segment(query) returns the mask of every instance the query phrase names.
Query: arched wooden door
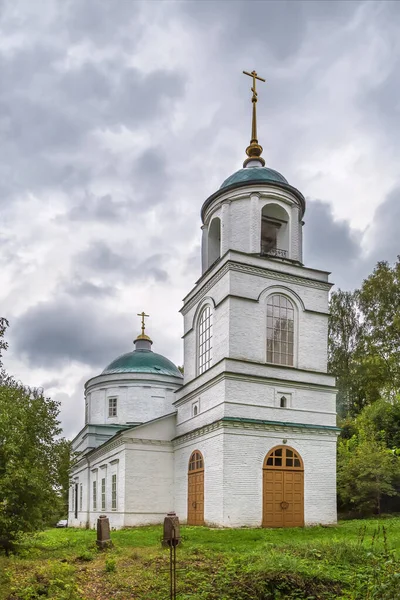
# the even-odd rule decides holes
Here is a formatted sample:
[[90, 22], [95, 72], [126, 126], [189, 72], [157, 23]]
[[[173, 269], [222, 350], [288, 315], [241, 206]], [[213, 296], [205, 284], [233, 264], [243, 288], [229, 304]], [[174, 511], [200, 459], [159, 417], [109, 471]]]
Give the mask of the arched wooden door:
[[204, 525], [204, 460], [202, 454], [197, 450], [192, 453], [189, 461], [188, 478], [188, 516], [187, 521], [188, 525]]
[[263, 527], [289, 527], [304, 526], [304, 471], [303, 462], [299, 454], [292, 448], [284, 446], [272, 448], [266, 457], [263, 467]]

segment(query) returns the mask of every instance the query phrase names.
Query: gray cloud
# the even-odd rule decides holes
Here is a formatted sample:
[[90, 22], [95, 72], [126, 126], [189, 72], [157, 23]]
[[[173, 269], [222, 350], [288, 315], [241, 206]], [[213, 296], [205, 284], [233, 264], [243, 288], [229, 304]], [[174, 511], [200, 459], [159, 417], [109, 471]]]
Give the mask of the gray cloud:
[[61, 222], [70, 221], [80, 221], [85, 222], [89, 221], [110, 222], [116, 222], [122, 220], [126, 215], [128, 207], [126, 203], [114, 201], [111, 195], [107, 194], [102, 196], [98, 196], [88, 193], [75, 204], [71, 207], [67, 214], [61, 217], [57, 217], [57, 221]]
[[113, 296], [115, 293], [115, 289], [111, 286], [95, 284], [89, 281], [80, 281], [79, 278], [71, 281], [69, 280], [62, 288], [66, 293], [74, 297], [83, 297], [96, 298], [96, 299]]
[[125, 245], [125, 252], [116, 252], [109, 247], [105, 242], [98, 240], [90, 245], [88, 249], [78, 254], [75, 259], [76, 264], [86, 268], [91, 272], [102, 273], [117, 279], [122, 279], [128, 282], [129, 280], [144, 281], [150, 279], [161, 282], [167, 281], [168, 277], [168, 272], [159, 265], [165, 264], [166, 257], [161, 254], [154, 254], [139, 262], [137, 256], [141, 255], [130, 246]]
[[[258, 61], [266, 59], [262, 52], [268, 51], [274, 59], [285, 61], [299, 51], [303, 42], [313, 28], [329, 25], [346, 23], [350, 15], [356, 11], [361, 2], [326, 2], [320, 3], [311, 1], [293, 2], [289, 0], [284, 0], [264, 2], [248, 2], [248, 0], [236, 0], [232, 2], [206, 1], [199, 2], [183, 2], [183, 10], [191, 25], [199, 21], [205, 26], [218, 28], [219, 42], [223, 50], [234, 49], [236, 54], [241, 52], [250, 46], [254, 55], [258, 57]], [[254, 53], [257, 48], [259, 53]]]
[[400, 252], [399, 226], [400, 220], [400, 185], [389, 193], [382, 204], [377, 207], [372, 222], [366, 232], [366, 237], [369, 245], [368, 260], [368, 265], [371, 271], [376, 262], [384, 260], [395, 261]]
[[349, 222], [345, 220], [335, 220], [330, 205], [321, 201], [312, 201], [308, 200], [305, 217], [304, 234], [304, 260], [306, 265], [333, 272], [333, 280], [341, 285], [351, 285], [358, 277], [357, 269], [359, 268], [362, 255], [361, 243], [362, 239], [361, 232], [357, 232], [351, 229]]
[[92, 303], [84, 302], [73, 302], [62, 298], [39, 303], [26, 311], [10, 328], [10, 335], [15, 351], [23, 356], [30, 366], [52, 370], [71, 361], [103, 368], [116, 356], [129, 349], [124, 326], [124, 318], [116, 314], [104, 313]]

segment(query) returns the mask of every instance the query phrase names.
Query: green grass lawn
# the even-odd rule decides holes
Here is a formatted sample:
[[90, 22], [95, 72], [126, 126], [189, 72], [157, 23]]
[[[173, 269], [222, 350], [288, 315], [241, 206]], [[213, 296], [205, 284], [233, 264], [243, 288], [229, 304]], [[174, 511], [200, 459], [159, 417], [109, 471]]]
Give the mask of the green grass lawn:
[[[182, 527], [182, 544], [177, 551], [179, 600], [233, 600], [306, 599], [311, 600], [336, 598], [393, 600], [400, 599], [400, 518], [378, 520], [346, 521], [335, 527], [318, 527], [299, 529], [241, 529], [235, 530]], [[54, 598], [59, 600], [102, 599], [168, 600], [169, 596], [168, 577], [169, 551], [160, 547], [162, 528], [158, 526], [128, 529], [112, 533], [113, 549], [103, 552], [96, 551], [94, 530], [52, 529], [25, 540], [17, 554], [9, 557], [0, 555], [0, 599], [23, 600]]]

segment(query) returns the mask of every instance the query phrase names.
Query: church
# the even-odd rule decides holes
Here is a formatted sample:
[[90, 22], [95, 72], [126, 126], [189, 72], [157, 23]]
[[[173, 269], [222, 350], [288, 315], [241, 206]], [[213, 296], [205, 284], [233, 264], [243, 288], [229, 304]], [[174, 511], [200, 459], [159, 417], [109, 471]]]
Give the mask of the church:
[[99, 514], [107, 514], [112, 528], [161, 523], [167, 512], [175, 511], [183, 523], [216, 527], [286, 527], [336, 523], [336, 398], [335, 379], [327, 373], [328, 297], [331, 286], [328, 272], [305, 267], [302, 258], [303, 219], [306, 207], [305, 198], [282, 174], [266, 166], [257, 137], [256, 102], [256, 80], [261, 80], [253, 70], [252, 105], [252, 133], [243, 167], [228, 177], [201, 207], [202, 233], [202, 275], [184, 299], [181, 311], [183, 316], [184, 374], [167, 358], [154, 352], [142, 312], [142, 328], [134, 343], [134, 350], [115, 359], [99, 374], [85, 383], [85, 426], [72, 442], [77, 458], [71, 471], [68, 524], [73, 527], [95, 527]]

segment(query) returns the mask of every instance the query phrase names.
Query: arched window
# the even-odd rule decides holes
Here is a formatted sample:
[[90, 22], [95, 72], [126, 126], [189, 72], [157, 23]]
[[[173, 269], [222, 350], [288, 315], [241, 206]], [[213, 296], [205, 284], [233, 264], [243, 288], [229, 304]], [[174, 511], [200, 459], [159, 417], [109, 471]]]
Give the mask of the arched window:
[[198, 373], [201, 374], [208, 369], [211, 365], [212, 358], [211, 354], [212, 346], [212, 315], [210, 306], [206, 306], [201, 313], [198, 325]]
[[208, 236], [208, 268], [221, 257], [221, 220], [217, 217], [212, 220], [210, 226]]
[[203, 457], [200, 451], [194, 451], [191, 456], [189, 462], [189, 472], [195, 471], [204, 470], [204, 466]]
[[261, 215], [261, 247], [260, 251], [262, 256], [272, 256], [278, 258], [288, 258], [289, 254], [289, 217], [286, 211], [280, 206], [276, 204], [270, 203], [263, 207]]
[[275, 294], [269, 297], [267, 304], [267, 362], [284, 365], [293, 366], [294, 362], [294, 307], [291, 301], [281, 294]]
[[280, 407], [282, 408], [286, 408], [287, 406], [287, 398], [284, 396], [283, 395], [280, 399]]
[[284, 446], [273, 448], [268, 454], [265, 460], [264, 468], [272, 468], [287, 469], [285, 468], [294, 469], [299, 469], [303, 470], [303, 465], [302, 460], [299, 454], [292, 448]]

